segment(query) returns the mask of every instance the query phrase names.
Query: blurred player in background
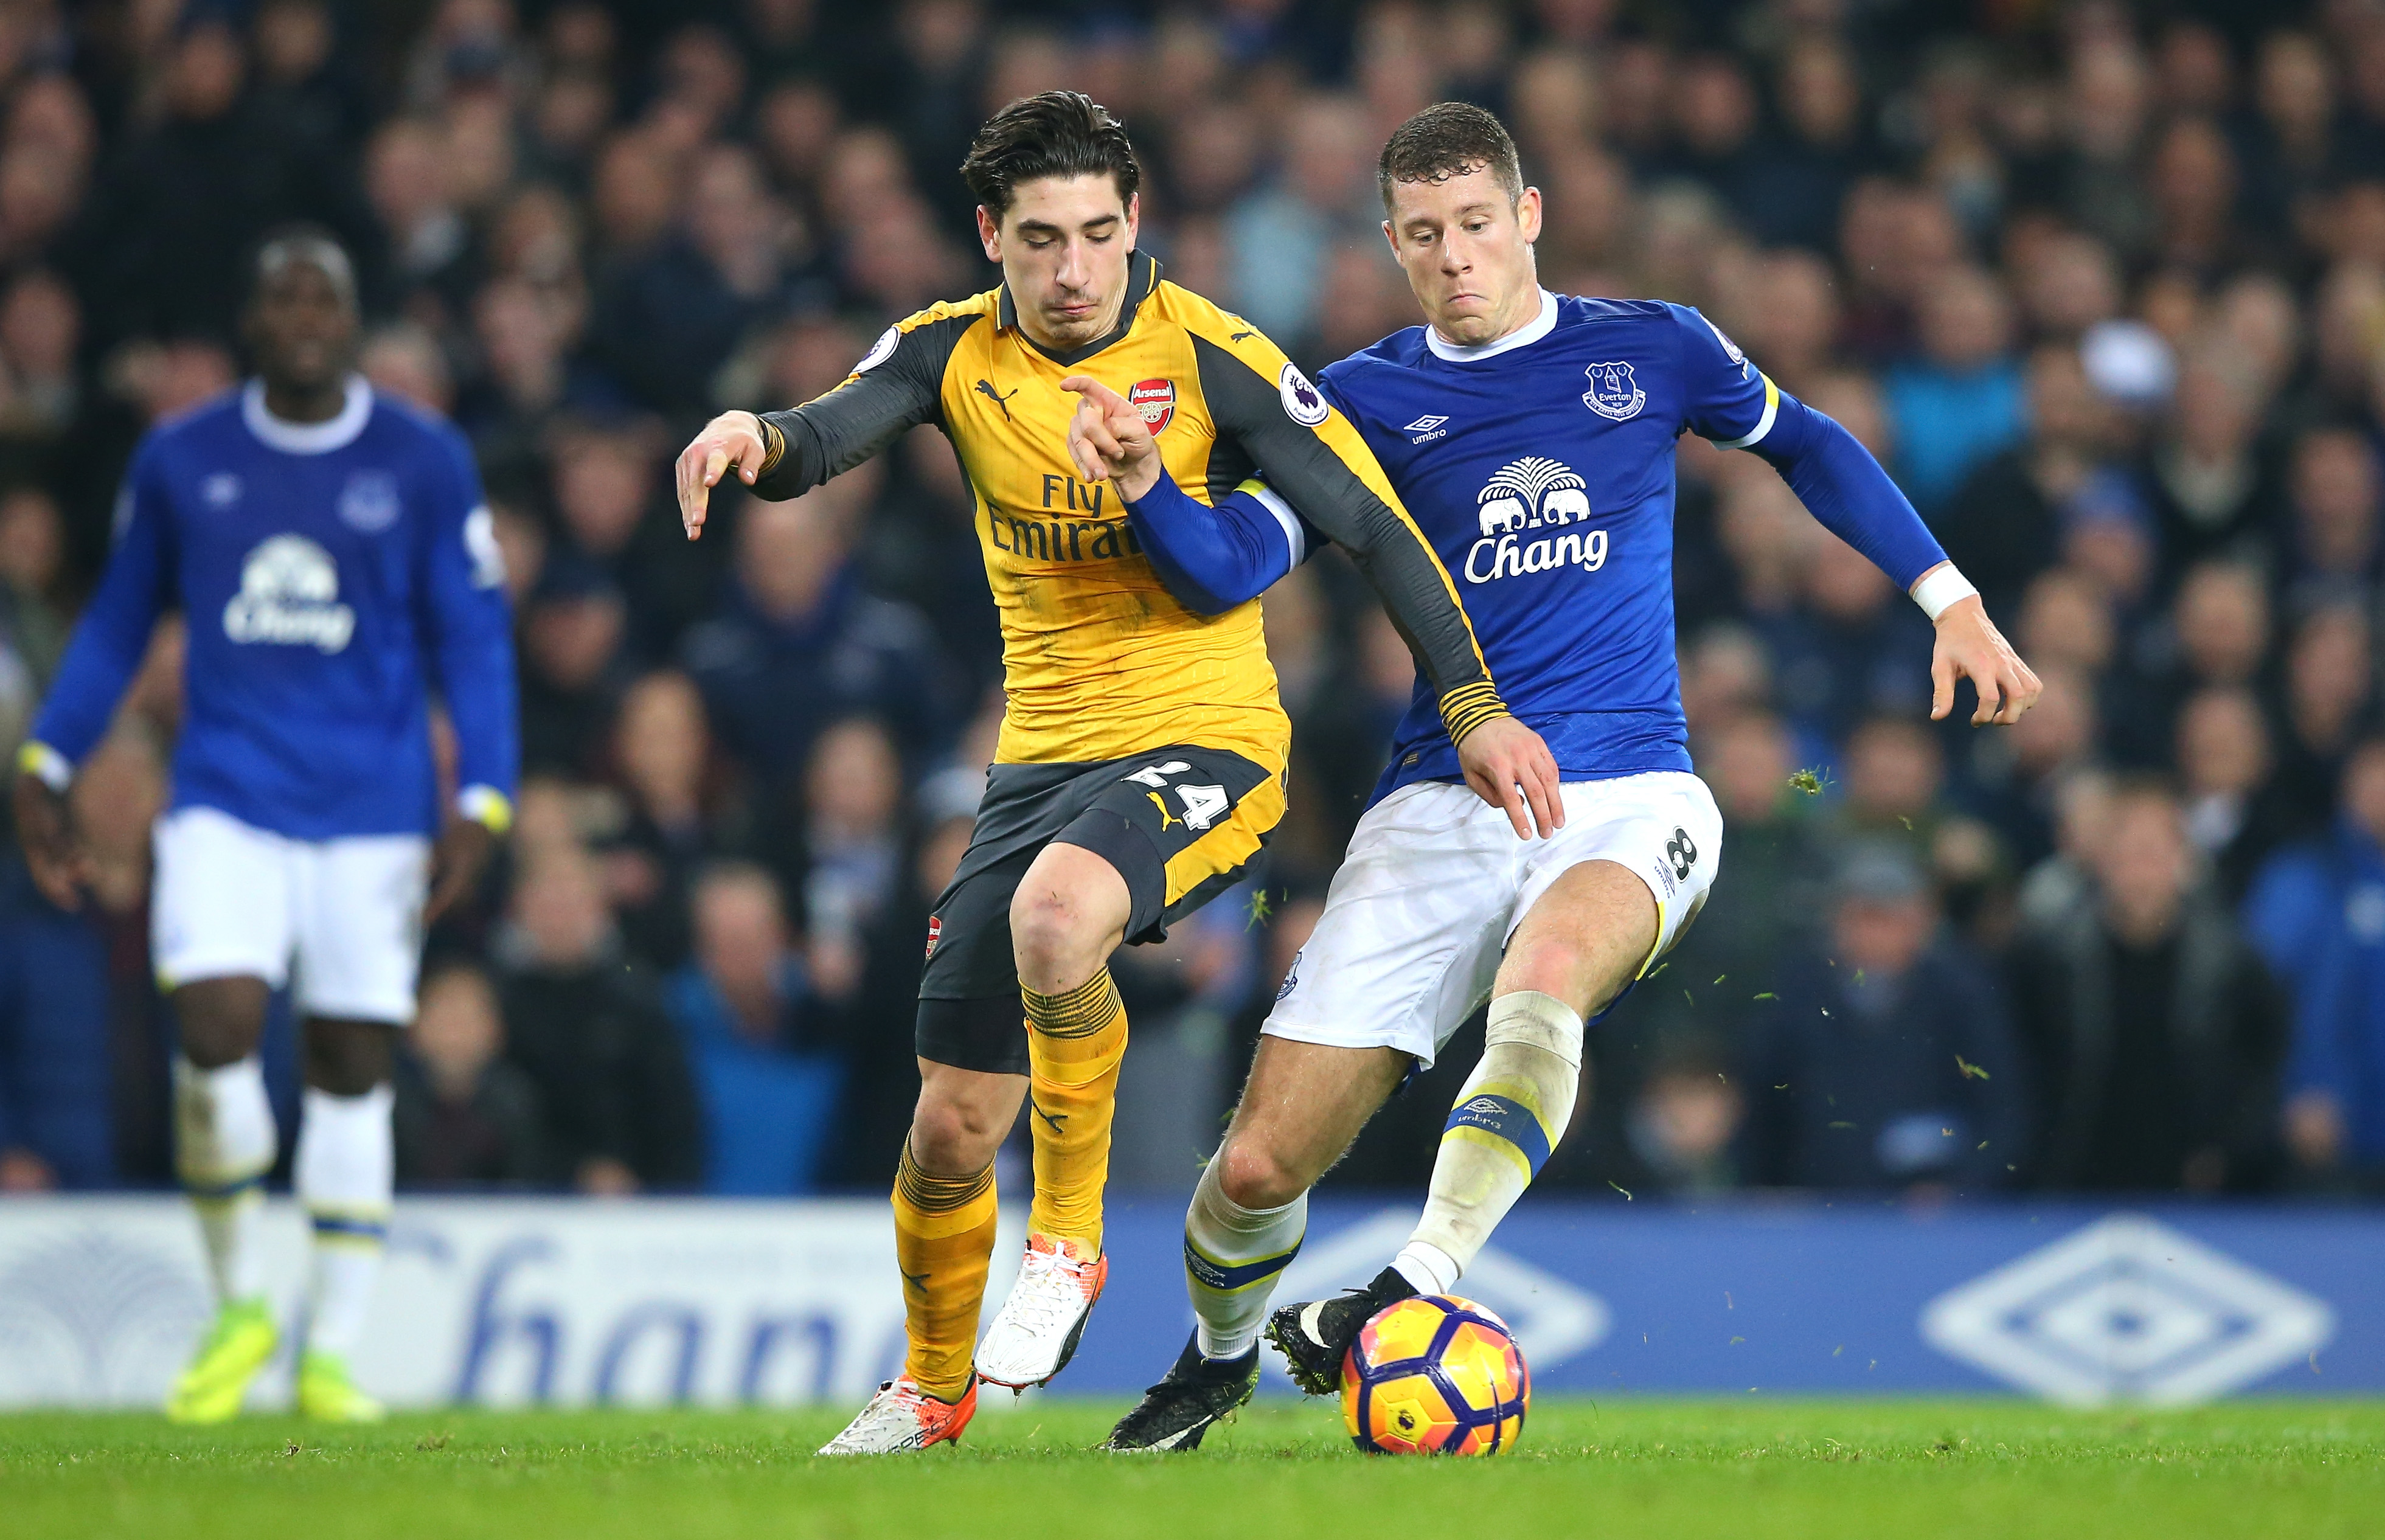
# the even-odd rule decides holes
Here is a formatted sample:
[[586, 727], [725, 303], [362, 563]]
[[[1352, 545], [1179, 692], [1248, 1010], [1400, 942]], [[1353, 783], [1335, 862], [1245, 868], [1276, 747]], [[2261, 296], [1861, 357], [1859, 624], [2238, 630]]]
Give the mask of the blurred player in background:
[[[293, 1168], [296, 1190], [312, 1221], [314, 1264], [298, 1403], [307, 1416], [356, 1422], [381, 1415], [350, 1371], [379, 1265], [393, 1187], [391, 1060], [394, 1030], [412, 1020], [423, 926], [470, 890], [510, 820], [518, 758], [514, 672], [503, 564], [468, 445], [448, 426], [376, 394], [352, 366], [359, 327], [355, 278], [347, 254], [329, 238], [303, 231], [267, 241], [243, 328], [258, 373], [244, 388], [156, 428], [137, 447], [120, 499], [117, 545], [20, 757], [15, 810], [34, 881], [60, 907], [79, 905], [82, 858], [65, 798], [77, 765], [103, 737], [161, 614], [179, 607], [188, 631], [184, 720], [172, 767], [174, 800], [155, 829], [154, 964], [173, 1002], [181, 1040], [173, 1069], [177, 1168], [198, 1212], [219, 1306], [215, 1322], [167, 1404], [176, 1421], [210, 1423], [233, 1416], [279, 1337], [258, 1258], [262, 1177], [277, 1158], [277, 1133], [257, 1052], [270, 993], [291, 982], [302, 1027], [305, 1093]], [[434, 688], [456, 727], [463, 785], [444, 826], [429, 726]]]
[[[1254, 602], [1198, 615], [1172, 597], [1103, 483], [1080, 479], [1065, 445], [1074, 395], [1097, 379], [1130, 399], [1174, 476], [1212, 498], [1263, 472], [1267, 505], [1291, 527], [1293, 507], [1351, 552], [1418, 654], [1429, 705], [1462, 772], [1518, 837], [1551, 816], [1555, 764], [1498, 698], [1451, 579], [1399, 504], [1367, 447], [1276, 346], [1246, 323], [1169, 282], [1136, 246], [1140, 167], [1119, 123], [1081, 94], [1055, 91], [1011, 104], [983, 126], [964, 166], [986, 256], [1003, 266], [1001, 288], [928, 308], [889, 329], [838, 389], [791, 411], [716, 418], [679, 457], [679, 496], [691, 538], [705, 528], [710, 490], [731, 469], [759, 497], [790, 498], [860, 463], [919, 423], [936, 423], [953, 442], [975, 496], [975, 525], [1004, 625], [1006, 714], [970, 846], [930, 919], [916, 1036], [923, 1085], [893, 1195], [910, 1344], [905, 1366], [823, 1453], [894, 1453], [956, 1438], [974, 1412], [979, 1379], [1017, 1388], [1046, 1382], [1068, 1361], [1105, 1277], [1101, 1203], [1127, 1019], [1106, 961], [1121, 942], [1145, 942], [1236, 882], [1282, 817], [1289, 731]], [[993, 1160], [1031, 1088], [1035, 1183], [1027, 1252], [1012, 1293], [971, 1358], [997, 1219]]]
[[[1767, 458], [1817, 517], [1904, 586], [1936, 622], [1933, 716], [1948, 713], [1958, 676], [1978, 686], [1977, 722], [2017, 720], [2040, 688], [1892, 481], [1843, 428], [1781, 392], [1695, 310], [1664, 303], [1560, 298], [1539, 286], [1533, 257], [1542, 210], [1499, 119], [1479, 107], [1444, 103], [1397, 130], [1379, 162], [1388, 238], [1429, 320], [1324, 371], [1325, 396], [1355, 424], [1462, 586], [1492, 668], [1558, 758], [1564, 828], [1547, 842], [1517, 843], [1464, 792], [1441, 723], [1412, 706], [1309, 941], [1285, 980], [1225, 1142], [1205, 1171], [1188, 1214], [1184, 1256], [1198, 1326], [1175, 1366], [1113, 1433], [1112, 1449], [1188, 1448], [1255, 1387], [1261, 1325], [1311, 1394], [1336, 1390], [1342, 1356], [1367, 1319], [1397, 1297], [1449, 1291], [1568, 1128], [1581, 1069], [1585, 1020], [1610, 1008], [1680, 934], [1701, 908], [1719, 863], [1722, 819], [1691, 766], [1675, 652], [1671, 576], [1675, 439], [1685, 431]], [[1382, 1101], [1488, 999], [1487, 1046], [1447, 1121], [1422, 1221], [1399, 1256], [1363, 1291], [1266, 1315], [1269, 1292], [1305, 1235], [1306, 1194]], [[1128, 402], [1093, 392], [1070, 433], [1085, 474], [1113, 478], [1152, 557], [1183, 602], [1204, 612], [1258, 594], [1304, 557], [1312, 541], [1251, 489], [1201, 507], [1176, 488]]]

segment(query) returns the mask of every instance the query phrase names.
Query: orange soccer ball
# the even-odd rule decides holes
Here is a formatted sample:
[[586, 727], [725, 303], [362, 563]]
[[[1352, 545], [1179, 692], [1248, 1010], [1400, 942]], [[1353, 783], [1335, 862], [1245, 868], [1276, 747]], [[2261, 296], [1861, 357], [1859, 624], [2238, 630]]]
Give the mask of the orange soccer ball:
[[1368, 1321], [1344, 1360], [1342, 1384], [1345, 1426], [1358, 1447], [1370, 1453], [1483, 1455], [1508, 1453], [1516, 1447], [1530, 1404], [1530, 1378], [1524, 1359], [1505, 1321], [1484, 1306], [1455, 1296], [1421, 1296], [1394, 1302]]

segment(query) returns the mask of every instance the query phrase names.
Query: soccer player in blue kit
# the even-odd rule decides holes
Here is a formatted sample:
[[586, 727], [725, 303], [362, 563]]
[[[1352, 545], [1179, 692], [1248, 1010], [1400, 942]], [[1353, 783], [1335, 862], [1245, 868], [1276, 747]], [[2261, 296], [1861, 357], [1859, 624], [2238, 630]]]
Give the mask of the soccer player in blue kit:
[[[1112, 1433], [1112, 1450], [1187, 1449], [1255, 1389], [1262, 1326], [1304, 1390], [1332, 1393], [1343, 1354], [1366, 1321], [1392, 1299], [1449, 1291], [1568, 1127], [1577, 1096], [1585, 1026], [1640, 979], [1696, 915], [1716, 875], [1724, 831], [1714, 799], [1692, 770], [1679, 696], [1670, 586], [1675, 438], [1688, 431], [1772, 462], [1817, 519], [1879, 565], [1935, 621], [1933, 718], [1948, 714], [1958, 677], [1977, 686], [1976, 723], [2017, 721], [2040, 687], [1886, 472], [1841, 426], [1781, 392], [1695, 310], [1671, 304], [1555, 296], [1538, 284], [1532, 253], [1542, 208], [1498, 119], [1476, 106], [1442, 103], [1394, 132], [1379, 164], [1387, 237], [1429, 320], [1322, 371], [1319, 398], [1283, 401], [1295, 419], [1340, 411], [1354, 421], [1455, 578], [1509, 704], [1555, 753], [1564, 784], [1555, 832], [1524, 842], [1466, 790], [1430, 701], [1420, 695], [1396, 730], [1390, 762], [1268, 1020], [1237, 1111], [1190, 1205], [1183, 1256], [1198, 1326], [1174, 1366]], [[1448, 1117], [1421, 1221], [1392, 1262], [1365, 1289], [1267, 1314], [1270, 1291], [1305, 1236], [1306, 1194], [1382, 1101], [1488, 999], [1486, 1049]], [[1314, 547], [1315, 533], [1259, 482], [1205, 507], [1169, 481], [1133, 407], [1083, 380], [1070, 446], [1086, 473], [1114, 479], [1155, 566], [1188, 607], [1222, 608], [1264, 590]]]
[[[181, 1029], [173, 1071], [177, 1170], [199, 1217], [219, 1312], [166, 1408], [176, 1421], [210, 1423], [233, 1416], [279, 1339], [260, 1270], [260, 1180], [275, 1160], [278, 1140], [257, 1051], [270, 992], [292, 981], [302, 1028], [305, 1086], [293, 1184], [313, 1222], [313, 1271], [298, 1408], [316, 1419], [364, 1422], [381, 1414], [350, 1371], [377, 1271], [393, 1190], [391, 1061], [394, 1031], [413, 1020], [421, 929], [471, 888], [510, 820], [518, 757], [515, 680], [503, 563], [468, 444], [454, 428], [377, 394], [353, 367], [359, 318], [350, 259], [328, 236], [296, 231], [262, 246], [243, 332], [259, 372], [245, 387], [154, 429], [135, 450], [119, 506], [117, 545], [19, 757], [16, 816], [33, 879], [53, 903], [78, 907], [81, 865], [66, 795], [78, 763], [100, 742], [165, 610], [180, 607], [188, 628], [184, 719], [172, 766], [173, 801], [154, 830], [153, 956]], [[433, 687], [455, 727], [461, 783], [451, 817], [443, 815], [429, 723]]]

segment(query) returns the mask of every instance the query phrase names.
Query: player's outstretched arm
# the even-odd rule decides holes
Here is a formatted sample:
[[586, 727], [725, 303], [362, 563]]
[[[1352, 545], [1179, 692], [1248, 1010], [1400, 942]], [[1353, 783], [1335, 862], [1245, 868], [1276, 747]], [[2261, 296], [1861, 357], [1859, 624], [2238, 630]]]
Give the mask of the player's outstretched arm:
[[[1988, 616], [1981, 599], [1974, 591], [1948, 604], [1936, 618], [1931, 672], [1933, 686], [1931, 720], [1942, 720], [1953, 710], [1955, 682], [1966, 677], [1974, 683], [1979, 704], [1970, 720], [1975, 725], [2014, 723], [2035, 702], [2043, 686]], [[1930, 570], [1916, 585], [1917, 592], [1940, 573], [1954, 574], [1951, 561]]]
[[978, 311], [945, 313], [941, 306], [906, 319], [886, 332], [842, 384], [800, 407], [760, 414], [732, 410], [714, 419], [683, 450], [675, 466], [679, 500], [688, 539], [698, 539], [708, 516], [711, 492], [732, 471], [755, 495], [774, 501], [795, 497], [883, 450], [912, 427], [940, 419], [943, 373], [962, 335], [981, 319]]
[[1975, 588], [1956, 570], [1901, 489], [1867, 448], [1836, 421], [1779, 389], [1711, 324], [1692, 308], [1674, 307], [1688, 406], [1686, 425], [1726, 449], [1747, 449], [1773, 466], [1818, 522], [1866, 556], [1913, 598], [1937, 627], [1932, 663], [1934, 720], [1949, 715], [1957, 679], [1972, 679], [1980, 699], [1974, 724], [2016, 722], [2038, 696], [2040, 682], [1987, 616]]

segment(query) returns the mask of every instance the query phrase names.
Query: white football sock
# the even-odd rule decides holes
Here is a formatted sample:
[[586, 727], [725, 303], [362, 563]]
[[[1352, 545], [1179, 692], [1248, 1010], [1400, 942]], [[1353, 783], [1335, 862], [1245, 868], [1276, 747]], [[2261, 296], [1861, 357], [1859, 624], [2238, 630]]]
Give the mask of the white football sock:
[[1420, 1295], [1446, 1295], [1453, 1289], [1463, 1273], [1459, 1265], [1437, 1246], [1424, 1241], [1411, 1240], [1393, 1259], [1392, 1268]]
[[214, 1070], [202, 1070], [178, 1054], [172, 1067], [176, 1168], [198, 1217], [218, 1303], [256, 1298], [265, 1292], [259, 1270], [259, 1234], [262, 1220], [261, 1178], [273, 1165], [278, 1139], [259, 1059], [255, 1055]]
[[1583, 1040], [1583, 1019], [1559, 999], [1538, 992], [1517, 990], [1492, 1001], [1483, 1055], [1456, 1100], [1440, 1145], [1423, 1218], [1396, 1265], [1412, 1284], [1423, 1289], [1423, 1277], [1431, 1277], [1435, 1293], [1451, 1288], [1542, 1166], [1568, 1126], [1576, 1099]]
[[1215, 1360], [1239, 1358], [1251, 1351], [1257, 1341], [1275, 1284], [1305, 1239], [1307, 1202], [1305, 1193], [1281, 1208], [1250, 1210], [1232, 1201], [1222, 1190], [1218, 1160], [1214, 1158], [1203, 1173], [1187, 1212], [1184, 1254], [1188, 1288], [1196, 1315], [1196, 1338], [1203, 1357]]
[[360, 1096], [345, 1097], [310, 1087], [305, 1090], [293, 1183], [313, 1223], [313, 1271], [307, 1348], [348, 1355], [361, 1335], [383, 1249], [393, 1183], [393, 1088], [385, 1083]]

